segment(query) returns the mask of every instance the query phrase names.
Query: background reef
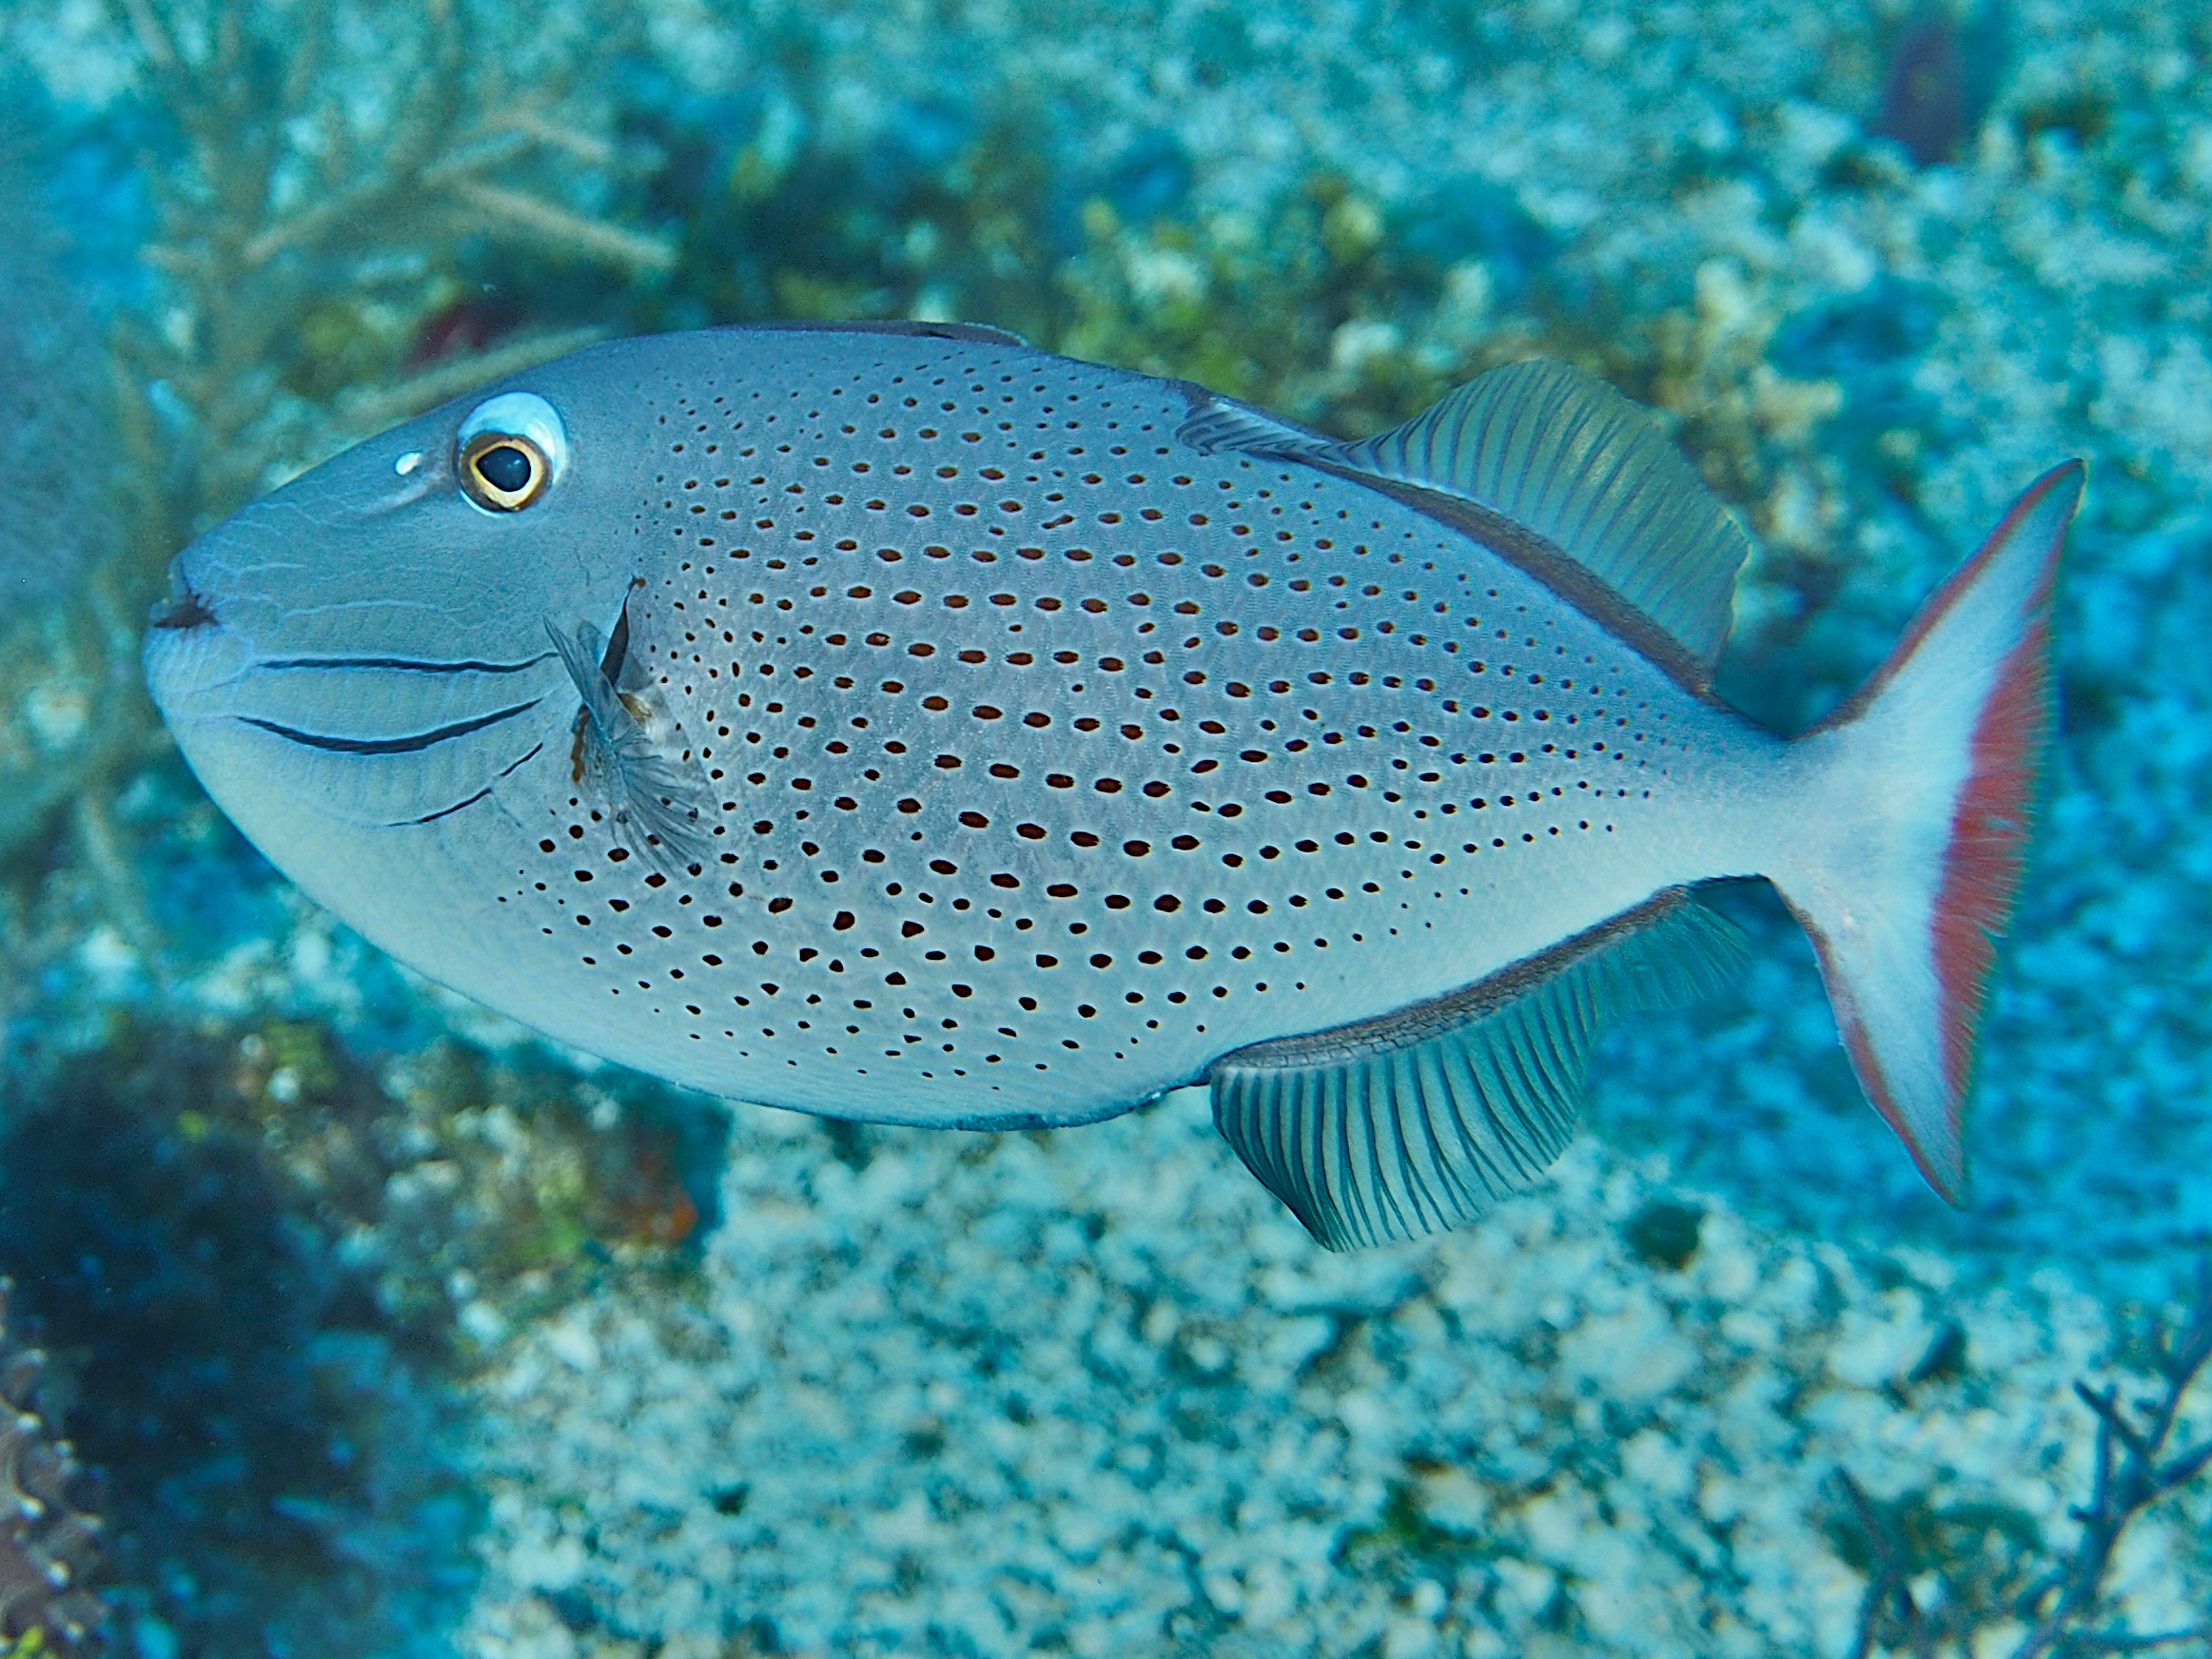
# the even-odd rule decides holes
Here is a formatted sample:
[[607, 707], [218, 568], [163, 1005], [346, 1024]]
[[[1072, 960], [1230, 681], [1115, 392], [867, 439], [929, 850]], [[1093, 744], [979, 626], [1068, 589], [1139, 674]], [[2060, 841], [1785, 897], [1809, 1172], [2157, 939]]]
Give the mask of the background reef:
[[[347, 4], [341, 0], [11, 0], [0, 16], [0, 1263], [46, 1354], [38, 1414], [102, 1471], [108, 1644], [146, 1654], [1089, 1653], [2085, 1652], [2212, 1624], [2212, 1498], [2195, 1482], [2145, 1503], [2073, 1606], [2076, 1536], [2101, 1465], [2083, 1376], [2181, 1398], [2172, 1456], [2203, 1440], [2212, 1403], [2180, 1390], [2151, 1317], [2177, 1330], [2212, 1222], [2206, 946], [2212, 939], [2212, 24], [2188, 10], [2090, 0], [1974, 4], [1217, 5]], [[1325, 1259], [1239, 1173], [1190, 1099], [1064, 1136], [926, 1137], [715, 1106], [555, 1051], [379, 959], [284, 887], [198, 793], [137, 685], [136, 633], [172, 549], [246, 498], [395, 420], [597, 337], [772, 317], [984, 320], [1074, 354], [1194, 379], [1348, 436], [1382, 428], [1487, 365], [1540, 353], [1579, 362], [1650, 403], [1753, 536], [1723, 690], [1784, 728], [1815, 718], [1872, 666], [1918, 600], [2034, 472], [2079, 453], [2093, 475], [2061, 600], [2062, 727], [2033, 882], [1989, 1030], [1967, 1211], [1928, 1198], [1850, 1083], [1802, 941], [1760, 888], [1727, 895], [1760, 942], [1753, 976], [1713, 1006], [1617, 1034], [1559, 1183], [1440, 1243]]]

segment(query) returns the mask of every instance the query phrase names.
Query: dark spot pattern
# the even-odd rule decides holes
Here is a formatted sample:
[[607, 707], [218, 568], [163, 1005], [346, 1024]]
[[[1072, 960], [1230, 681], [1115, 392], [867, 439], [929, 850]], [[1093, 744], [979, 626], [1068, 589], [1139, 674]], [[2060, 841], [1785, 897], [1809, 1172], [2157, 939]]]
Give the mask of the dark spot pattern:
[[507, 901], [566, 957], [623, 1054], [737, 1097], [932, 1122], [1090, 1118], [1201, 1074], [1207, 1060], [1244, 1044], [1362, 1019], [1464, 983], [1559, 937], [1513, 937], [1620, 887], [1628, 841], [1729, 717], [1690, 695], [1596, 623], [1465, 537], [1354, 482], [1247, 454], [1203, 455], [1177, 440], [1185, 400], [1166, 384], [986, 342], [788, 335], [776, 376], [733, 362], [644, 388], [659, 449], [629, 509], [645, 577], [628, 601], [628, 644], [710, 790], [714, 855], [671, 877], [637, 856], [564, 764], [517, 858]]

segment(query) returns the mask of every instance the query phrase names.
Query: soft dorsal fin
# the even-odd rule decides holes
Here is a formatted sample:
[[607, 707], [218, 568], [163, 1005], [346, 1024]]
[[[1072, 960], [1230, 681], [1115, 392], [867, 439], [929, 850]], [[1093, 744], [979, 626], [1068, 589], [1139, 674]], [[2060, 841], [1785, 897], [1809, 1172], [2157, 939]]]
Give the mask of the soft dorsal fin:
[[1223, 399], [1195, 406], [1178, 435], [1201, 448], [1263, 452], [1460, 498], [1535, 534], [1663, 632], [1709, 676], [1730, 629], [1735, 577], [1749, 551], [1746, 536], [1643, 409], [1604, 383], [1562, 362], [1537, 361], [1498, 367], [1452, 392], [1425, 412], [1375, 439], [1333, 444]]
[[1730, 631], [1734, 580], [1749, 550], [1744, 533], [1643, 409], [1604, 383], [1564, 363], [1538, 361], [1500, 366], [1451, 393], [1421, 415], [1371, 439], [1340, 447], [1335, 456], [1349, 467], [1464, 497], [1535, 531], [1563, 551], [1678, 641], [1710, 671]]
[[1746, 950], [1740, 930], [1680, 889], [1671, 888], [1629, 911], [1464, 989], [1374, 1021], [1235, 1051], [1208, 1068], [1215, 1122], [1249, 1168], [1331, 1250], [1407, 1239], [1451, 1227], [1537, 1181], [1573, 1135], [1589, 1052], [1609, 1020], [1635, 1009], [1673, 1005], [1707, 996], [1740, 969]]

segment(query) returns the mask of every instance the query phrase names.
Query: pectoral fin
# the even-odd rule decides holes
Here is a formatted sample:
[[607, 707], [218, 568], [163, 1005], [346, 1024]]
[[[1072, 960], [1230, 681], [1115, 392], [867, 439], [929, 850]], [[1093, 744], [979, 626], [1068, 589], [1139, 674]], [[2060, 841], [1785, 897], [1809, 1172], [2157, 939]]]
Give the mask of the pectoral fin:
[[577, 782], [592, 784], [603, 795], [608, 817], [632, 850], [667, 875], [712, 858], [716, 827], [714, 797], [697, 763], [680, 744], [655, 731], [609, 675], [604, 642], [589, 622], [566, 632], [548, 618], [544, 625], [567, 670], [582, 703], [577, 751]]
[[1257, 1177], [1331, 1250], [1407, 1239], [1452, 1227], [1537, 1181], [1564, 1149], [1574, 1131], [1589, 1053], [1609, 1020], [1625, 1012], [1692, 1002], [1711, 993], [1741, 968], [1746, 947], [1734, 926], [1676, 888], [1473, 986], [1371, 1022], [1256, 1045], [1221, 1058], [1208, 1071], [1216, 1125]]

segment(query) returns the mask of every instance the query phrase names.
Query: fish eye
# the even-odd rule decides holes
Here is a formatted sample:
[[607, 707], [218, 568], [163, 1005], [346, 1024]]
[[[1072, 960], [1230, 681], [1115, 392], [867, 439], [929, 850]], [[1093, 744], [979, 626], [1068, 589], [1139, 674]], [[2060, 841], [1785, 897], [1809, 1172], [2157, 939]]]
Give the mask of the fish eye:
[[540, 448], [525, 435], [488, 431], [472, 438], [463, 449], [460, 472], [463, 490], [480, 506], [496, 511], [517, 511], [539, 498], [550, 479], [550, 466]]
[[479, 506], [492, 512], [516, 512], [539, 499], [564, 470], [568, 450], [565, 429], [557, 411], [543, 399], [529, 393], [504, 393], [480, 403], [462, 422], [456, 439], [460, 449], [456, 471], [464, 494]]

